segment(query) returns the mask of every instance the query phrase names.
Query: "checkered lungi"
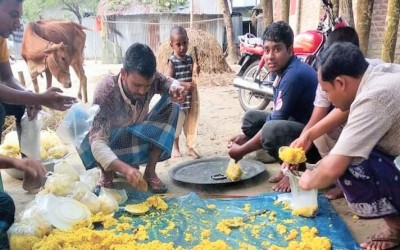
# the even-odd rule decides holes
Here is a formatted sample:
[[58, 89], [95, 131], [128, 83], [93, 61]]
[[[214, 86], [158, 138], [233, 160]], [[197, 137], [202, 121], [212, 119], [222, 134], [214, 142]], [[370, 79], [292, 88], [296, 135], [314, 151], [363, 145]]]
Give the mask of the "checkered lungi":
[[[138, 165], [147, 163], [149, 159], [151, 146], [155, 146], [161, 149], [162, 153], [159, 162], [170, 158], [173, 144], [179, 110], [179, 106], [176, 104], [171, 102], [168, 95], [164, 95], [153, 108], [149, 113], [146, 119], [142, 123], [120, 128], [112, 129], [109, 142], [109, 146], [119, 159], [131, 165]], [[81, 158], [87, 170], [97, 166], [97, 162], [93, 156], [87, 135], [78, 151]]]
[[400, 170], [394, 165], [394, 157], [374, 149], [369, 156], [369, 158], [358, 164], [350, 165], [343, 176], [341, 176], [338, 180], [339, 185], [344, 193], [350, 207], [353, 212], [362, 218], [380, 218], [390, 215], [399, 214], [400, 208]]

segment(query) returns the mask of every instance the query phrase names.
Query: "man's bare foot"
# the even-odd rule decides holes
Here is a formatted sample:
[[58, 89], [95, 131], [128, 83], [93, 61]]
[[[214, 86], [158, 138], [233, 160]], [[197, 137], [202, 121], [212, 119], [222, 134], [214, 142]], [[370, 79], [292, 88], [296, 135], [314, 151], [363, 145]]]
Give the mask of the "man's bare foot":
[[194, 159], [199, 159], [201, 157], [193, 148], [189, 148], [187, 152], [187, 154], [193, 158]]
[[332, 188], [327, 191], [325, 195], [329, 200], [333, 200], [341, 198], [345, 197], [344, 196], [344, 195], [341, 189], [337, 186], [336, 186]]
[[[373, 236], [372, 236], [370, 241], [360, 244], [361, 248], [365, 249], [374, 250], [392, 249], [393, 248], [400, 245], [400, 230], [395, 228], [390, 227], [386, 225], [385, 228], [384, 228]], [[385, 217], [385, 221], [387, 220]]]
[[240, 135], [237, 135], [229, 139], [227, 147], [229, 148], [233, 145], [231, 144], [236, 144], [241, 145], [245, 144], [249, 139], [246, 135], [242, 134], [238, 134]]
[[291, 191], [289, 179], [287, 176], [283, 176], [283, 178], [276, 184], [272, 187], [273, 190], [277, 192], [289, 192]]
[[282, 179], [284, 176], [283, 172], [281, 171], [280, 170], [279, 174], [276, 175], [271, 177], [272, 178], [270, 178], [267, 180], [271, 183], [277, 183], [282, 180]]
[[182, 156], [179, 150], [179, 149], [174, 148], [172, 153], [172, 157], [174, 158], [178, 158]]

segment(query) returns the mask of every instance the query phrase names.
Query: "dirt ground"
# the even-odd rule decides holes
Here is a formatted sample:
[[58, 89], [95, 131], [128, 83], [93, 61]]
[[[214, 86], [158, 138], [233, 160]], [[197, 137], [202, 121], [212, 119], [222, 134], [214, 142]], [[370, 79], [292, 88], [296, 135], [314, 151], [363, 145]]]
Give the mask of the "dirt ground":
[[[205, 157], [214, 156], [227, 156], [226, 142], [231, 136], [240, 132], [241, 119], [244, 113], [240, 106], [237, 95], [237, 90], [230, 84], [235, 73], [228, 73], [221, 75], [215, 75], [201, 76], [200, 93], [201, 110], [200, 121], [197, 144], [197, 149], [201, 155]], [[175, 182], [168, 176], [168, 170], [177, 163], [183, 162], [192, 159], [185, 155], [184, 141], [181, 139], [181, 146], [183, 157], [169, 160], [158, 164], [157, 170], [161, 179], [169, 185], [169, 193], [172, 195], [181, 195], [193, 191], [203, 194], [209, 193], [216, 194], [254, 195], [266, 192], [272, 191], [272, 185], [267, 181], [268, 177], [277, 173], [279, 167], [277, 163], [266, 164], [266, 172], [263, 174], [251, 180], [232, 185], [219, 186], [213, 188], [195, 185], [186, 185]], [[381, 225], [381, 220], [372, 220], [368, 221], [352, 219], [353, 214], [349, 211], [345, 198], [332, 202], [332, 204], [340, 216], [345, 222], [355, 238], [358, 242], [363, 242], [377, 230]], [[17, 213], [23, 210], [26, 206], [35, 196], [24, 191], [21, 189], [21, 181], [12, 178], [3, 172], [2, 175], [5, 189], [14, 199], [17, 209]], [[105, 65], [91, 61], [87, 61], [85, 68], [88, 79], [89, 100], [91, 100], [94, 87], [102, 78], [105, 74], [118, 72], [122, 65]], [[15, 73], [22, 69], [25, 73], [25, 77], [29, 88], [30, 79], [26, 71], [26, 67], [23, 62], [19, 62], [11, 66]], [[76, 153], [71, 148], [71, 153], [68, 159], [75, 167], [81, 168], [82, 165]], [[65, 90], [66, 94], [75, 96], [77, 91], [78, 80], [73, 72], [73, 88]], [[40, 79], [42, 91], [45, 86], [44, 79]], [[61, 86], [56, 80], [53, 86]]]

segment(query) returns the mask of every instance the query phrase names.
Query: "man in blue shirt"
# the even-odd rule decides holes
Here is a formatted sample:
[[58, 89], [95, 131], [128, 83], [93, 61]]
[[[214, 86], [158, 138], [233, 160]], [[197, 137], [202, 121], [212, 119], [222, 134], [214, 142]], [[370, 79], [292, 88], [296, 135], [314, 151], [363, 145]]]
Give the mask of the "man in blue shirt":
[[[298, 137], [311, 115], [313, 108], [313, 103], [318, 82], [316, 72], [312, 67], [305, 63], [300, 61], [293, 53], [293, 43], [294, 37], [293, 32], [290, 26], [283, 21], [273, 23], [265, 29], [262, 39], [264, 43], [264, 57], [267, 70], [277, 74], [276, 80], [273, 85], [274, 89], [273, 108], [272, 112], [262, 111], [258, 110], [254, 111], [248, 111], [243, 118], [242, 128], [243, 134], [237, 136], [231, 139], [228, 145], [229, 149], [229, 155], [238, 162], [245, 155], [256, 150], [263, 148], [272, 156], [279, 161], [278, 151], [281, 146], [288, 146], [292, 141]], [[320, 159], [318, 152], [314, 146], [307, 154], [307, 158], [309, 162], [314, 162]], [[290, 191], [288, 186], [283, 190], [279, 190], [276, 185], [274, 191]], [[269, 181], [278, 181], [282, 178], [273, 178]]]

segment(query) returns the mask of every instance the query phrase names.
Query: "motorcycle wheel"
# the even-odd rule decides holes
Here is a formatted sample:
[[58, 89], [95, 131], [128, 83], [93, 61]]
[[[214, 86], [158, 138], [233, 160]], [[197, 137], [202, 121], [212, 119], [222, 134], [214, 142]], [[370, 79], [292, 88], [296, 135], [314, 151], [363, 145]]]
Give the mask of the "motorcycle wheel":
[[[240, 104], [244, 111], [257, 110], [264, 110], [268, 105], [272, 99], [269, 97], [261, 93], [254, 92], [250, 90], [242, 89], [238, 89], [239, 100]], [[244, 73], [243, 77], [248, 80], [255, 81], [257, 80], [261, 81], [265, 79], [268, 79], [269, 75], [267, 70], [263, 67], [258, 75], [256, 75], [258, 68], [259, 61], [256, 61], [249, 65], [249, 66]]]

